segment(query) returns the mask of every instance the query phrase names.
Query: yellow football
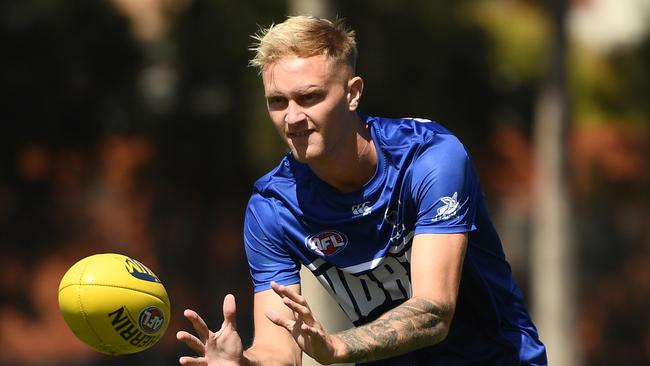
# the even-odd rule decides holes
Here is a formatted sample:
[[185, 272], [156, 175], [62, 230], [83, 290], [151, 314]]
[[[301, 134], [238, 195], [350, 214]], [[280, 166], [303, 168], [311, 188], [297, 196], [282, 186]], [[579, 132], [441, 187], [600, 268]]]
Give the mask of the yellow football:
[[107, 253], [94, 255], [81, 259], [70, 268], [62, 278], [58, 292], [59, 307], [67, 324], [76, 336], [98, 352], [111, 355], [116, 355], [140, 352], [150, 347], [160, 340], [170, 322], [170, 303], [166, 290], [156, 275], [148, 268], [137, 260], [120, 254]]

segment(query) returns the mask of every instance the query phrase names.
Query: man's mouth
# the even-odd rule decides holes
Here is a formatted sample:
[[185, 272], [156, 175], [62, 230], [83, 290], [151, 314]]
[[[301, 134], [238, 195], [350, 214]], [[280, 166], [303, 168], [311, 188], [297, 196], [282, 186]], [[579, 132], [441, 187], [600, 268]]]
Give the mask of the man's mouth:
[[288, 132], [287, 135], [290, 138], [298, 138], [305, 137], [312, 133], [315, 130], [310, 129], [306, 129], [308, 130], [296, 131]]

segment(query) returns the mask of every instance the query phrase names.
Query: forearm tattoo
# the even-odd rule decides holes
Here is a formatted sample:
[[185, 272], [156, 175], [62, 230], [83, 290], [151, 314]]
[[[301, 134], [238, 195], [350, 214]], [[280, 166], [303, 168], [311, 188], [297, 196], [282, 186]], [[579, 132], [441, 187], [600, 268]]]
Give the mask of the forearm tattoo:
[[365, 325], [347, 330], [337, 334], [347, 348], [347, 359], [342, 362], [365, 362], [390, 357], [440, 342], [445, 336], [445, 327], [442, 322], [450, 317], [452, 311], [449, 306], [442, 307], [422, 298], [412, 298], [399, 306], [390, 310], [374, 321]]

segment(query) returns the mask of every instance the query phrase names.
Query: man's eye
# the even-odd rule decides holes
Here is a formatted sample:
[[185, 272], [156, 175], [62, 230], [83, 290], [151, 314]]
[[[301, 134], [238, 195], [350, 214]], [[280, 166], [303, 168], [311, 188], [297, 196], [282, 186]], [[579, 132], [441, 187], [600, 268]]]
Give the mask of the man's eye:
[[267, 104], [272, 107], [278, 107], [282, 106], [285, 102], [285, 99], [281, 97], [272, 97], [267, 99]]
[[301, 104], [312, 104], [318, 102], [321, 98], [321, 94], [319, 93], [310, 93], [304, 95], [300, 97], [300, 100]]

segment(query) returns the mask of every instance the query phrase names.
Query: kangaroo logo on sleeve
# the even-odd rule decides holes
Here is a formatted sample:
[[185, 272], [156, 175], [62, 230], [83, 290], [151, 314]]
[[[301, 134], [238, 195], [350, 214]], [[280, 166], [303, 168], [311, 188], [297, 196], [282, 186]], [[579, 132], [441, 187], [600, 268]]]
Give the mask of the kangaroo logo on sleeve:
[[456, 191], [451, 197], [447, 196], [441, 197], [440, 200], [444, 205], [437, 209], [437, 215], [433, 219], [433, 221], [439, 221], [448, 219], [456, 215], [460, 207], [458, 200], [457, 202], [458, 195]]

